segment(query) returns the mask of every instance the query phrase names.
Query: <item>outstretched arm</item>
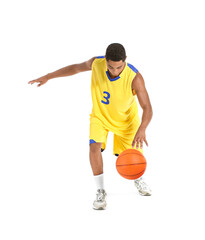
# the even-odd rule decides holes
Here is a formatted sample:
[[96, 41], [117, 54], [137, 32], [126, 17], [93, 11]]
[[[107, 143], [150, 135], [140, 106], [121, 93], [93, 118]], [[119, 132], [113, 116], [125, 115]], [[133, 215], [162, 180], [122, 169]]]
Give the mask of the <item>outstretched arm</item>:
[[38, 87], [44, 84], [49, 80], [55, 78], [69, 76], [76, 74], [80, 72], [87, 71], [92, 69], [92, 64], [95, 59], [95, 56], [87, 61], [77, 64], [70, 65], [53, 72], [34, 80], [27, 82], [30, 84], [32, 84], [36, 82], [39, 82]]
[[68, 76], [72, 75], [85, 71], [91, 70], [92, 64], [93, 60], [94, 62], [95, 57], [92, 58], [87, 61], [77, 64], [70, 65], [66, 67], [60, 69], [54, 72], [47, 74], [48, 76], [48, 80], [52, 79], [52, 78]]

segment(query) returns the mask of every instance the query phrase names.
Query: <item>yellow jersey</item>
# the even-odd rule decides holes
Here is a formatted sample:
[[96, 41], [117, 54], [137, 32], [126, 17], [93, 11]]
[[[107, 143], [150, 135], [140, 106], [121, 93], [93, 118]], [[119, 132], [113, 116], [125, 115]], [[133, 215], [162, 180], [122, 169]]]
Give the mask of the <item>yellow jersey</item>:
[[127, 130], [128, 131], [132, 129], [136, 132], [137, 129], [133, 129], [133, 126], [139, 127], [140, 121], [138, 113], [138, 109], [134, 90], [132, 90], [132, 82], [138, 70], [132, 65], [128, 63], [126, 63], [124, 68], [120, 75], [112, 80], [107, 69], [106, 60], [104, 56], [100, 56], [95, 58], [92, 65], [91, 88], [91, 93], [93, 105], [92, 110], [90, 117], [92, 119], [96, 118], [101, 121], [101, 122], [106, 129], [118, 135], [125, 135]]

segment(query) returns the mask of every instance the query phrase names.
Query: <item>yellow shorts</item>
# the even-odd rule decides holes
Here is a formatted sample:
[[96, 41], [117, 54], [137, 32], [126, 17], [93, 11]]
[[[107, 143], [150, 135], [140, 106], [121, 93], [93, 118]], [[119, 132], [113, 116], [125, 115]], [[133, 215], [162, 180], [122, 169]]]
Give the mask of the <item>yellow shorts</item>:
[[[90, 119], [89, 144], [96, 143], [94, 142], [98, 142], [102, 143], [101, 150], [101, 152], [105, 150], [107, 142], [107, 137], [110, 130], [105, 128], [105, 127], [99, 119], [92, 117]], [[115, 156], [119, 156], [120, 153], [127, 149], [131, 149], [132, 147], [132, 143], [136, 133], [137, 129], [135, 124], [134, 128], [135, 130], [130, 131], [126, 131], [126, 135], [124, 135], [120, 136], [114, 133], [113, 144], [113, 153]], [[140, 148], [136, 150], [138, 150], [142, 153], [143, 153], [143, 149]], [[135, 147], [136, 149], [136, 144]]]

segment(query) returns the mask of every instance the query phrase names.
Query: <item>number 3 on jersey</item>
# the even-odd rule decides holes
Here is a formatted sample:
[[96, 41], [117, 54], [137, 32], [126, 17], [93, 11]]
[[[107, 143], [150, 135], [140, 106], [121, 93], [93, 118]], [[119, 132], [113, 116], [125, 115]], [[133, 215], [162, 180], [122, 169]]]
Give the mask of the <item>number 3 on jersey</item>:
[[109, 104], [110, 93], [105, 91], [103, 93], [107, 95], [108, 96], [103, 96], [106, 100], [106, 102], [102, 100], [100, 101], [105, 104]]

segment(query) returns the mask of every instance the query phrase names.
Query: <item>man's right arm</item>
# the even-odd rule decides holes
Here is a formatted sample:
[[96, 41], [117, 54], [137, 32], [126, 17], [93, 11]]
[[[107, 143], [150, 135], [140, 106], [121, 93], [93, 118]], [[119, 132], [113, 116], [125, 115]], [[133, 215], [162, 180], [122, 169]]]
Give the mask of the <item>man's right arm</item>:
[[93, 57], [87, 61], [77, 64], [70, 65], [48, 74], [43, 76], [39, 78], [28, 82], [28, 83], [32, 84], [36, 82], [39, 82], [39, 85], [37, 85], [38, 87], [44, 84], [49, 80], [55, 78], [69, 76], [82, 72], [87, 71], [92, 69], [92, 64], [96, 57]]
[[92, 69], [92, 64], [96, 57], [93, 57], [87, 61], [77, 64], [70, 65], [60, 69], [54, 72], [50, 73], [47, 74], [48, 81], [49, 80], [53, 78], [69, 76], [82, 72], [87, 71]]

